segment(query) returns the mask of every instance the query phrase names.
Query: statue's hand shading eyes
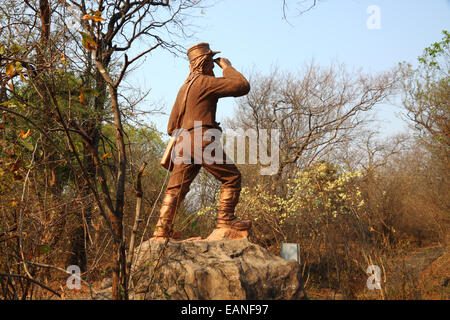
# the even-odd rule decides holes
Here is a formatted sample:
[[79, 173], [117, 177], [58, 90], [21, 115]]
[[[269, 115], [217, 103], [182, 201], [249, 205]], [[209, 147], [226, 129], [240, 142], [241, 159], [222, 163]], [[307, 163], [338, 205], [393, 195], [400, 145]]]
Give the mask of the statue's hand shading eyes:
[[214, 62], [218, 64], [222, 69], [224, 69], [229, 66], [231, 66], [231, 62], [226, 58], [219, 58], [221, 57], [214, 59]]

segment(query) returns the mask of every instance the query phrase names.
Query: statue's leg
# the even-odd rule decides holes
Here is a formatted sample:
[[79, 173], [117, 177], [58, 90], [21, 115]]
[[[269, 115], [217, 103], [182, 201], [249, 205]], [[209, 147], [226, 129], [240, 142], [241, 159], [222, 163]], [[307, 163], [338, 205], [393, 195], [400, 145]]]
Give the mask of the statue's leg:
[[241, 220], [237, 218], [234, 214], [234, 210], [238, 202], [240, 193], [240, 189], [235, 189], [225, 188], [222, 184], [221, 193], [220, 191], [219, 209], [217, 219], [217, 228], [230, 228], [242, 231], [251, 229], [252, 221], [250, 220]]
[[[224, 159], [223, 163], [209, 163], [203, 162], [202, 164], [206, 170], [210, 172], [213, 176], [222, 182], [217, 220], [217, 228], [230, 228], [241, 231], [250, 229], [252, 224], [252, 220], [240, 220], [234, 215], [234, 211], [239, 199], [241, 188], [241, 174], [235, 164], [228, 158], [223, 150], [222, 151]], [[220, 149], [220, 144], [216, 146]]]
[[160, 216], [154, 231], [153, 237], [171, 237], [172, 235], [173, 222], [177, 210], [181, 204], [189, 190], [190, 185], [200, 170], [200, 165], [190, 164], [178, 164], [174, 166], [172, 174], [169, 180], [168, 186], [164, 196], [160, 212]]
[[162, 205], [160, 211], [160, 216], [156, 225], [153, 237], [168, 237], [171, 235], [173, 224], [173, 220], [176, 212], [178, 199], [178, 194], [170, 193], [166, 192], [163, 199]]

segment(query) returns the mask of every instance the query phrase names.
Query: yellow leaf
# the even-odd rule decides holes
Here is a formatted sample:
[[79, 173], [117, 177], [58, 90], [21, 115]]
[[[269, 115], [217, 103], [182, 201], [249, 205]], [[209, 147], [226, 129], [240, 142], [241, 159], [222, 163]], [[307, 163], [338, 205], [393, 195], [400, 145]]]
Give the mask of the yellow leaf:
[[12, 201], [11, 203], [11, 207], [16, 207], [18, 204], [18, 202], [16, 201]]
[[107, 158], [111, 157], [111, 153], [107, 153], [102, 156], [102, 160], [106, 159]]
[[56, 180], [56, 176], [54, 170], [55, 169], [51, 170], [50, 174], [49, 185], [52, 186], [55, 184]]
[[94, 16], [93, 18], [92, 16], [92, 20], [96, 21], [97, 22], [105, 21], [106, 20], [98, 16]]
[[81, 104], [85, 105], [87, 104], [85, 100], [84, 99], [84, 92], [82, 88], [81, 91], [81, 92], [79, 96], [79, 100]]
[[14, 86], [10, 83], [7, 84], [12, 91], [14, 91]]
[[[106, 20], [102, 18], [98, 15], [90, 16], [92, 15], [87, 14], [82, 17], [82, 20], [92, 20], [98, 22], [104, 21]], [[96, 13], [98, 13], [97, 11]], [[101, 12], [100, 13], [101, 15]]]
[[14, 66], [12, 64], [8, 64], [6, 67], [6, 75], [10, 77], [14, 75]]
[[27, 82], [26, 78], [25, 78], [23, 73], [21, 72], [19, 72], [20, 78], [23, 80], [21, 81]]
[[28, 132], [26, 132], [22, 130], [21, 131], [19, 135], [20, 138], [25, 139], [32, 134], [32, 132], [29, 128], [27, 131]]

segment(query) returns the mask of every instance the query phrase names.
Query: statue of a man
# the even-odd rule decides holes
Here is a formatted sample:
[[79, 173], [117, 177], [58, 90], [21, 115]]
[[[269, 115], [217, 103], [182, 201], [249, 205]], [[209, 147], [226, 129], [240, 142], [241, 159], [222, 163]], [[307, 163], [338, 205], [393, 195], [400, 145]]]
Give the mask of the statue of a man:
[[[168, 128], [168, 135], [176, 135], [181, 129], [185, 134], [176, 142], [177, 146], [182, 143], [188, 143], [188, 146], [184, 145], [183, 150], [188, 152], [182, 156], [188, 160], [180, 163], [175, 162], [163, 200], [159, 218], [153, 236], [157, 238], [166, 238], [171, 236], [174, 217], [176, 212], [188, 191], [191, 184], [202, 166], [222, 183], [220, 192], [219, 209], [217, 219], [217, 228], [229, 228], [242, 231], [251, 229], [251, 220], [239, 220], [234, 214], [234, 209], [238, 202], [241, 189], [241, 174], [235, 164], [225, 154], [217, 137], [207, 137], [209, 131], [216, 129], [221, 130], [219, 125], [216, 121], [216, 111], [218, 99], [224, 97], [237, 97], [245, 95], [249, 92], [250, 86], [246, 78], [233, 67], [228, 59], [224, 58], [213, 59], [214, 54], [220, 53], [211, 50], [208, 43], [198, 43], [188, 49], [187, 53], [190, 64], [190, 74], [179, 91], [169, 119]], [[215, 61], [223, 70], [223, 77], [215, 77], [213, 70]], [[195, 140], [194, 133], [201, 133], [201, 145], [194, 150]], [[213, 146], [214, 152], [204, 152], [208, 146]], [[224, 161], [216, 161], [217, 154]]]

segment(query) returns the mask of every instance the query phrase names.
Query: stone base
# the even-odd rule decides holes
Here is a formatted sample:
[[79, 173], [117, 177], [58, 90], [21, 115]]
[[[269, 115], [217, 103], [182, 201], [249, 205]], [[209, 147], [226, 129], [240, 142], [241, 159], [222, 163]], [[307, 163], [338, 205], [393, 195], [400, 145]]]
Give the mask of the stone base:
[[[287, 261], [263, 248], [248, 241], [249, 231], [238, 231], [226, 228], [215, 229], [206, 239], [196, 237], [180, 241], [170, 239], [167, 243], [151, 240], [143, 242], [142, 247], [136, 249], [136, 260], [132, 268], [132, 289], [130, 293], [130, 299], [143, 300], [167, 299], [176, 300], [263, 300], [271, 299], [280, 300], [307, 299], [303, 286], [300, 263], [292, 260]], [[111, 286], [99, 292], [95, 299], [111, 299]]]
[[[206, 240], [224, 236], [244, 236], [243, 232], [235, 233], [228, 230], [216, 229], [207, 239], [186, 241], [170, 241], [166, 244], [154, 241], [143, 242], [141, 252], [137, 257], [136, 262], [132, 269], [133, 290], [130, 294], [130, 299], [143, 300], [167, 299], [176, 300], [264, 300], [268, 299], [283, 300], [306, 299], [301, 276], [301, 268], [297, 261], [286, 261], [280, 257], [272, 254], [265, 249], [249, 242], [247, 238], [236, 240]], [[106, 299], [103, 295], [98, 299]]]

